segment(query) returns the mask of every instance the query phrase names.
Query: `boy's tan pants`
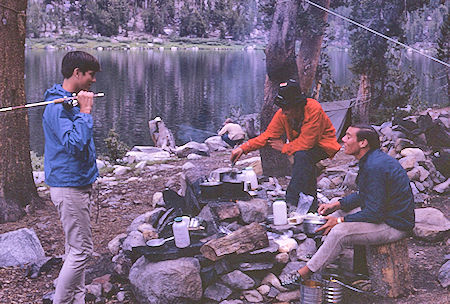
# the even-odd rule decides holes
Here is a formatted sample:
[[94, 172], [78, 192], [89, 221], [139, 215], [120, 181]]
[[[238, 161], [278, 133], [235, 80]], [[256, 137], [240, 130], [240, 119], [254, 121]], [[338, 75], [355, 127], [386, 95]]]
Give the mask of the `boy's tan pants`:
[[51, 187], [50, 192], [52, 201], [57, 208], [65, 235], [65, 261], [59, 274], [53, 304], [73, 303], [75, 304], [85, 303], [85, 270], [86, 264], [93, 251], [93, 246], [90, 219], [90, 210], [92, 185], [81, 187]]

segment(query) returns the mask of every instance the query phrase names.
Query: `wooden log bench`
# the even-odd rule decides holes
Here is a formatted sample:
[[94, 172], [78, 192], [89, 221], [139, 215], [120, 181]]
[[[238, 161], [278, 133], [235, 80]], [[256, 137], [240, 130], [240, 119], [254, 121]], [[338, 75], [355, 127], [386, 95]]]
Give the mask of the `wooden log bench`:
[[407, 243], [407, 239], [403, 239], [395, 242], [378, 245], [355, 246], [354, 263], [354, 270], [355, 272], [368, 274], [370, 278], [372, 289], [379, 296], [395, 298], [402, 296], [408, 295], [412, 289], [412, 283]]

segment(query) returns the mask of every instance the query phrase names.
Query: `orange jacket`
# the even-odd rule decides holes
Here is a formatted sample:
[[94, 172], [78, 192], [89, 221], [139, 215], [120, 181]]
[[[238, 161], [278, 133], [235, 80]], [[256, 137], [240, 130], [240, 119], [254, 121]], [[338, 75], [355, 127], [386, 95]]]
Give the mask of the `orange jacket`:
[[311, 149], [316, 146], [320, 147], [332, 158], [341, 147], [336, 139], [336, 131], [329, 118], [323, 110], [319, 102], [308, 97], [304, 110], [305, 111], [303, 123], [299, 132], [293, 130], [289, 124], [287, 116], [283, 114], [281, 108], [276, 112], [265, 132], [258, 136], [248, 141], [240, 146], [245, 153], [258, 149], [266, 145], [270, 138], [279, 138], [285, 133], [289, 141], [282, 147], [282, 153], [291, 155], [298, 151]]

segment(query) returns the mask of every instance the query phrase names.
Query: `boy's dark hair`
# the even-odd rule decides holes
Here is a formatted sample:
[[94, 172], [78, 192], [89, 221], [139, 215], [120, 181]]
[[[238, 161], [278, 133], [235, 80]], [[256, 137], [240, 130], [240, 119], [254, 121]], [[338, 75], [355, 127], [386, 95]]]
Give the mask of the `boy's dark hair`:
[[380, 148], [380, 141], [379, 136], [376, 130], [371, 126], [367, 124], [352, 124], [351, 127], [359, 129], [356, 134], [358, 142], [359, 141], [361, 141], [365, 139], [367, 140], [370, 147], [370, 149], [376, 149]]
[[81, 51], [73, 51], [66, 54], [63, 59], [62, 64], [61, 71], [65, 79], [67, 79], [71, 77], [75, 69], [78, 68], [84, 73], [90, 70], [96, 72], [100, 71], [100, 65], [97, 59], [93, 56], [88, 53]]

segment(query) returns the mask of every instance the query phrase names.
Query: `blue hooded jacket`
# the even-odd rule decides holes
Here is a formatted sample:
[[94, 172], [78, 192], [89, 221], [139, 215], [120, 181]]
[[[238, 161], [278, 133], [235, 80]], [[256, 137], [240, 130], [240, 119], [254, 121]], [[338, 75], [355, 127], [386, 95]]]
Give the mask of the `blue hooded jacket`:
[[[66, 110], [62, 104], [50, 104], [46, 106], [43, 116], [43, 127], [45, 138], [44, 167], [45, 173], [45, 180], [48, 185], [52, 187], [77, 187], [89, 185], [93, 183], [99, 175], [96, 163], [96, 155], [93, 137], [93, 120], [91, 114], [81, 113], [79, 107], [75, 107], [70, 110]], [[73, 96], [70, 92], [64, 90], [60, 84], [56, 84], [46, 91], [44, 96], [46, 101], [50, 101], [67, 96]]]

